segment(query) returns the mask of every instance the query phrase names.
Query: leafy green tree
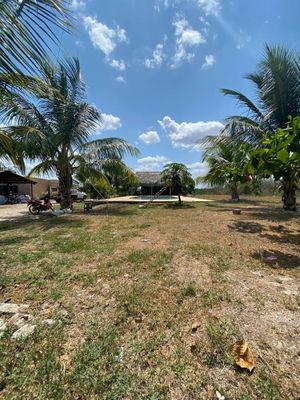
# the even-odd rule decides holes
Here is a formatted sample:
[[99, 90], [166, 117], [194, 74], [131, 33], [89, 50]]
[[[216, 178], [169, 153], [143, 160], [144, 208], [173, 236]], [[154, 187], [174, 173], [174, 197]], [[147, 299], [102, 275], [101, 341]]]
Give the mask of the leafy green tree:
[[101, 115], [96, 108], [85, 101], [85, 86], [81, 77], [80, 66], [78, 59], [70, 59], [56, 66], [46, 63], [41, 68], [41, 89], [37, 89], [35, 98], [28, 97], [26, 91], [14, 91], [5, 97], [0, 107], [0, 113], [2, 112], [7, 122], [17, 122], [17, 126], [11, 126], [7, 128], [10, 137], [17, 141], [22, 140], [22, 147], [26, 155], [31, 159], [40, 161], [31, 172], [39, 174], [44, 173], [55, 173], [59, 181], [59, 189], [61, 197], [61, 208], [71, 207], [71, 197], [72, 177], [79, 166], [88, 170], [103, 173], [103, 168], [109, 164], [123, 164], [122, 157], [128, 154], [134, 156], [138, 154], [138, 150], [124, 140], [119, 138], [100, 139], [89, 141], [90, 135], [98, 129], [101, 122]]
[[76, 177], [83, 185], [84, 189], [95, 198], [106, 198], [114, 194], [123, 195], [129, 194], [132, 188], [137, 187], [137, 178], [133, 171], [120, 159], [116, 161], [109, 159], [103, 162], [102, 161], [101, 169], [93, 170], [90, 168], [83, 165], [78, 168], [76, 172]]
[[195, 188], [195, 183], [193, 179], [186, 166], [186, 165], [179, 163], [171, 163], [164, 166], [162, 173], [162, 180], [167, 186], [171, 187], [173, 192], [178, 195], [178, 201], [181, 206], [182, 203], [181, 196], [193, 192]]
[[82, 185], [83, 191], [87, 193], [90, 198], [97, 199], [101, 199], [110, 197], [113, 193], [113, 189], [110, 184], [106, 177], [100, 172], [92, 170], [92, 171], [84, 166], [79, 166], [76, 171], [76, 178]]
[[204, 151], [202, 161], [208, 163], [208, 173], [203, 177], [196, 178], [196, 183], [203, 183], [212, 186], [229, 185], [232, 200], [239, 201], [239, 185], [251, 181], [251, 178], [244, 172], [248, 161], [246, 157], [249, 150], [249, 146], [244, 144], [236, 145], [231, 144], [226, 141], [215, 141], [214, 137], [206, 138]]
[[220, 89], [226, 96], [230, 96], [237, 100], [238, 104], [246, 110], [247, 114], [242, 116], [232, 116], [227, 118], [227, 122], [223, 132], [223, 139], [238, 142], [243, 141], [258, 146], [262, 137], [266, 134], [272, 136], [278, 128], [285, 128], [289, 116], [295, 117], [300, 114], [300, 58], [299, 54], [281, 46], [273, 47], [266, 45], [264, 58], [258, 65], [258, 70], [254, 73], [246, 75], [246, 79], [250, 80], [254, 87], [256, 94], [256, 98], [254, 102], [242, 93], [234, 90], [226, 89]]
[[296, 191], [300, 176], [300, 116], [291, 120], [287, 128], [283, 129], [279, 128], [271, 137], [267, 132], [261, 141], [261, 147], [252, 151], [249, 166], [249, 171], [260, 175], [267, 178], [273, 176], [275, 180], [281, 182], [281, 189], [283, 193], [282, 199], [284, 209], [289, 210], [296, 210]]
[[108, 180], [109, 181], [114, 192], [119, 195], [127, 195], [133, 192], [132, 190], [137, 188], [138, 184], [138, 180], [134, 172], [129, 168], [125, 165], [120, 164], [116, 166], [114, 165], [109, 165], [105, 169], [105, 174]]

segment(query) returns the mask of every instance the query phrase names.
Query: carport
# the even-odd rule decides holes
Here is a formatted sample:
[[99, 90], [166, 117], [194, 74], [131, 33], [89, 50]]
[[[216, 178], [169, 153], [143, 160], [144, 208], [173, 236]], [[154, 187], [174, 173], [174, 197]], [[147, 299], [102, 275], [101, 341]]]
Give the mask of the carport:
[[30, 179], [17, 174], [11, 171], [7, 170], [3, 171], [0, 171], [0, 195], [7, 197], [23, 194], [21, 193], [20, 192], [20, 185], [22, 185], [21, 188], [23, 188], [28, 185], [29, 187], [30, 197], [32, 197], [33, 193], [33, 185], [37, 183], [36, 182]]

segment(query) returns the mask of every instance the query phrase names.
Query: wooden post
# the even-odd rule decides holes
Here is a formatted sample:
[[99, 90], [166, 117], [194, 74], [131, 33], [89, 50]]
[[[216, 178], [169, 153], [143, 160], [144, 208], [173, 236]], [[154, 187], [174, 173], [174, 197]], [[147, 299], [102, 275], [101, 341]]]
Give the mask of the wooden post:
[[30, 196], [32, 200], [33, 198], [33, 185], [31, 182], [30, 187]]

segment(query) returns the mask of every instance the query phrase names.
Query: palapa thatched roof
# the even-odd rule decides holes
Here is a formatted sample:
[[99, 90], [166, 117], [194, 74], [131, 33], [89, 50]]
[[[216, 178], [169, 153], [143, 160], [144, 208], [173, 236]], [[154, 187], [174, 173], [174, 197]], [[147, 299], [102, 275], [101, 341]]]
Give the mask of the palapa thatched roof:
[[141, 186], [153, 185], [154, 186], [159, 186], [163, 185], [161, 178], [161, 172], [153, 171], [139, 171], [141, 172], [136, 172], [136, 175], [138, 180], [138, 184]]

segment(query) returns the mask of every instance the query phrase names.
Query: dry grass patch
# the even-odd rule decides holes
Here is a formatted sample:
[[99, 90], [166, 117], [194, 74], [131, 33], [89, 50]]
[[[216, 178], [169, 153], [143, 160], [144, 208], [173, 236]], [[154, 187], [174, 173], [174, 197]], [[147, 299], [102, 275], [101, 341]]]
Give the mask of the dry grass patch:
[[[232, 215], [233, 205], [218, 197], [217, 202], [184, 208], [165, 207], [139, 208], [135, 205], [102, 207], [87, 216], [79, 212], [64, 218], [42, 218], [28, 221], [0, 224], [1, 262], [0, 291], [1, 300], [28, 304], [37, 324], [36, 332], [25, 341], [13, 341], [9, 328], [0, 338], [0, 398], [7, 399], [72, 400], [76, 399], [133, 400], [215, 400], [217, 391], [227, 399], [244, 400], [275, 400], [298, 398], [300, 394], [297, 363], [299, 358], [300, 264], [298, 214], [285, 214], [273, 200], [252, 198], [241, 203], [242, 215]], [[243, 338], [247, 340], [254, 354], [256, 367], [251, 375], [234, 365], [230, 349], [233, 342]], [[51, 318], [57, 322], [49, 327], [42, 320]]]

